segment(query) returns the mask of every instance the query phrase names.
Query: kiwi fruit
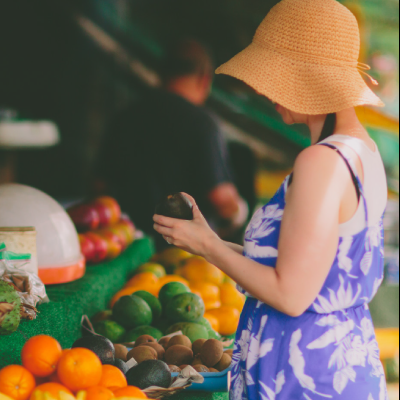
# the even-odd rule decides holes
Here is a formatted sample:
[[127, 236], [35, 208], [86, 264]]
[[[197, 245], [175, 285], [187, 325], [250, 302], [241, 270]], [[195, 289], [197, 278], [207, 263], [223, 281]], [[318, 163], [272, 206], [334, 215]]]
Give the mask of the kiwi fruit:
[[229, 357], [230, 355], [232, 359], [234, 351], [233, 349], [228, 349], [230, 350], [226, 350], [224, 353], [229, 355]]
[[170, 342], [171, 338], [169, 337], [165, 337], [161, 339], [160, 339], [158, 343], [159, 344], [164, 347], [165, 350], [167, 350], [169, 342]]
[[214, 368], [210, 368], [209, 371], [211, 373], [218, 373], [221, 371], [218, 371], [218, 370]]
[[115, 358], [118, 359], [119, 359], [125, 362], [127, 361], [128, 349], [123, 345], [118, 344], [114, 344], [115, 352]]
[[182, 364], [179, 368], [182, 370], [183, 370], [189, 366], [190, 365], [185, 364], [183, 366]]
[[198, 365], [202, 365], [203, 363], [200, 356], [199, 355], [195, 356], [195, 357], [192, 363], [192, 366]]
[[166, 361], [168, 365], [174, 365], [178, 366], [187, 364], [191, 364], [193, 360], [193, 354], [192, 350], [185, 346], [181, 345], [174, 345], [176, 346], [169, 347], [165, 355], [165, 361]]
[[202, 347], [200, 355], [204, 365], [210, 368], [213, 367], [220, 362], [224, 354], [224, 350], [222, 342], [214, 339], [209, 339]]
[[232, 363], [232, 358], [227, 354], [223, 354], [222, 358], [221, 359], [218, 364], [215, 365], [215, 368], [219, 371], [221, 372], [224, 371], [230, 367]]
[[155, 350], [156, 350], [158, 357], [159, 360], [163, 360], [165, 355], [165, 351], [164, 347], [157, 343], [145, 343], [138, 347], [147, 346], [152, 348]]
[[206, 339], [200, 339], [196, 341], [195, 341], [192, 346], [193, 351], [194, 355], [196, 355], [200, 354], [201, 350], [203, 346], [207, 341]]
[[181, 369], [177, 366], [173, 365], [169, 365], [169, 366], [171, 373], [180, 373], [181, 371]]
[[127, 359], [129, 360], [133, 357], [139, 365], [140, 364], [145, 361], [150, 360], [156, 360], [158, 359], [158, 355], [156, 350], [151, 347], [145, 346], [141, 346], [133, 349], [128, 353]]
[[156, 339], [155, 339], [149, 335], [141, 335], [135, 342], [135, 346], [133, 347], [138, 347], [146, 343], [155, 343], [157, 342]]
[[210, 372], [208, 368], [206, 366], [202, 365], [196, 365], [192, 367], [198, 372], [201, 373], [208, 373]]
[[157, 215], [161, 215], [172, 218], [184, 220], [193, 220], [193, 206], [189, 200], [184, 195], [180, 193], [176, 193], [168, 196], [157, 206], [155, 212]]
[[187, 336], [183, 335], [178, 335], [171, 338], [168, 344], [168, 348], [169, 348], [176, 345], [180, 345], [190, 348], [188, 349], [192, 349], [192, 343], [190, 339]]

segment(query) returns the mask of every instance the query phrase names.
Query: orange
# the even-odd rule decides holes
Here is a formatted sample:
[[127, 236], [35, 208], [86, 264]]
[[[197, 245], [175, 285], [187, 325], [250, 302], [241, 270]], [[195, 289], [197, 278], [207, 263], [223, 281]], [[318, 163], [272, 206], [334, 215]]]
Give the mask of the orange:
[[122, 388], [127, 387], [127, 380], [124, 374], [117, 367], [109, 365], [103, 365], [102, 370], [102, 376], [99, 385], [100, 386], [108, 388], [117, 387]]
[[48, 378], [49, 382], [62, 384], [62, 383], [59, 377], [58, 376], [57, 370], [55, 373], [54, 373]]
[[136, 286], [132, 286], [132, 287], [125, 288], [116, 293], [110, 302], [110, 308], [112, 309], [116, 302], [122, 297], [132, 295], [134, 292], [142, 290], [141, 288]]
[[138, 399], [148, 399], [147, 395], [138, 388], [132, 386], [128, 386], [128, 387], [116, 390], [114, 393], [116, 398], [121, 397], [132, 397]]
[[190, 258], [186, 259], [180, 263], [179, 274], [190, 282], [206, 282], [218, 285], [222, 284], [224, 277], [223, 272], [213, 265], [209, 263], [202, 257], [195, 256]]
[[51, 375], [56, 369], [62, 354], [62, 349], [59, 343], [53, 338], [49, 336], [41, 335], [32, 338], [26, 342], [22, 350], [22, 362], [25, 368], [26, 368], [34, 375], [38, 377], [46, 377]]
[[11, 397], [15, 400], [27, 400], [30, 396], [36, 385], [35, 379], [31, 372], [29, 372], [26, 368], [16, 365], [12, 365], [0, 370], [0, 392]]
[[236, 288], [236, 287], [229, 283], [224, 283], [224, 284], [220, 286], [221, 295], [221, 299], [222, 305], [232, 306], [236, 308], [240, 311], [242, 311], [246, 300], [245, 296], [240, 293]]
[[0, 400], [15, 400], [10, 397], [2, 393], [0, 393]]
[[125, 288], [133, 287], [137, 287], [141, 288], [138, 290], [143, 290], [153, 294], [153, 293], [157, 292], [157, 290], [159, 286], [159, 280], [156, 275], [150, 272], [144, 272], [134, 276], [133, 278], [129, 280], [125, 286]]
[[72, 394], [70, 390], [63, 386], [59, 384], [55, 383], [47, 383], [37, 387], [33, 392], [29, 400], [75, 400], [75, 398]]
[[214, 316], [214, 315], [207, 313], [205, 313], [204, 318], [207, 319], [214, 331], [219, 332], [220, 328], [220, 324], [219, 319]]
[[87, 389], [93, 386], [98, 386], [102, 376], [102, 365], [100, 359], [92, 351], [82, 348], [75, 348], [64, 354], [61, 358], [58, 367], [58, 375], [62, 383], [69, 389], [74, 392]]
[[229, 336], [235, 334], [238, 328], [240, 317], [240, 312], [235, 307], [229, 306], [222, 306], [221, 308], [213, 310], [208, 311], [208, 315], [209, 314], [215, 317], [219, 320], [220, 326], [219, 333], [224, 336]]
[[152, 263], [150, 262], [142, 265], [137, 271], [138, 273], [149, 272], [150, 272], [157, 276], [159, 279], [164, 277], [166, 274], [165, 268], [161, 265], [156, 263]]
[[97, 386], [88, 389], [85, 391], [80, 391], [77, 395], [77, 400], [109, 400], [115, 398], [115, 396], [113, 392], [108, 389], [104, 387]]
[[201, 298], [203, 299], [207, 311], [221, 307], [220, 295], [220, 291], [219, 287], [210, 283], [204, 282], [194, 282], [196, 283], [191, 283], [190, 288], [192, 291], [201, 293]]

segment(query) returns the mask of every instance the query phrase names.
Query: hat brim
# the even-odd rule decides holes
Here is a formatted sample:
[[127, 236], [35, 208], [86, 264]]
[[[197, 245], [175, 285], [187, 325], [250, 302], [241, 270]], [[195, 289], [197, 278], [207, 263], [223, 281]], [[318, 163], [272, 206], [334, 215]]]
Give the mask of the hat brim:
[[292, 59], [288, 56], [262, 47], [256, 43], [252, 44], [228, 62], [217, 69], [216, 73], [228, 75], [243, 81], [264, 96], [292, 111], [309, 115], [320, 115], [334, 113], [353, 107], [368, 105], [383, 107], [386, 105], [373, 92], [366, 83], [356, 67], [329, 65], [322, 64], [307, 60], [305, 55], [304, 60]]

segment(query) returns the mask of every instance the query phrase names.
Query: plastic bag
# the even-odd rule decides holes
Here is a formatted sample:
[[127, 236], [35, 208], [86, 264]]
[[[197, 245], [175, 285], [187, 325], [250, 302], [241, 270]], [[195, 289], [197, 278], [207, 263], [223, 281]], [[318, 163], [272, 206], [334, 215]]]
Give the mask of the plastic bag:
[[21, 268], [31, 261], [31, 254], [18, 254], [6, 251], [6, 247], [3, 242], [0, 245], [0, 279], [12, 284], [20, 297], [23, 305], [22, 317], [29, 320], [35, 320], [37, 313], [36, 305], [49, 302], [45, 287], [37, 275], [25, 271], [25, 270]]

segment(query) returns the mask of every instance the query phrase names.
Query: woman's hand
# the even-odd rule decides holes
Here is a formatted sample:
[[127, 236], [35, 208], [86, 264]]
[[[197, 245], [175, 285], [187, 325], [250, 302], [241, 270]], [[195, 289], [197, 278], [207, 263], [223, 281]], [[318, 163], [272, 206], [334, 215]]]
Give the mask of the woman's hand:
[[221, 241], [215, 232], [211, 229], [193, 198], [187, 194], [183, 193], [193, 205], [193, 211], [194, 219], [190, 221], [175, 219], [157, 215], [154, 216], [154, 229], [163, 236], [166, 241], [170, 244], [178, 247], [192, 254], [207, 258], [208, 254], [213, 242], [217, 241]]

